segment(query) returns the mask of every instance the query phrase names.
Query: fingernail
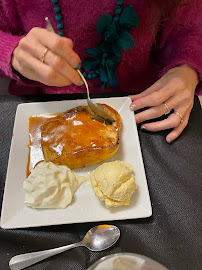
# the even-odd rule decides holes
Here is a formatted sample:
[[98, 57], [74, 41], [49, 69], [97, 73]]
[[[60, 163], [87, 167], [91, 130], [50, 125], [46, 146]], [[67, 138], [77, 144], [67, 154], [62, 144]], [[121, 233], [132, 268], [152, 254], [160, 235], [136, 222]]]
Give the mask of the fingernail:
[[134, 104], [130, 106], [130, 110], [133, 111], [135, 110], [136, 106], [135, 104]]
[[81, 79], [80, 78], [79, 84], [80, 86], [84, 84], [84, 81]]
[[75, 69], [77, 70], [81, 68], [82, 65], [81, 62], [79, 62], [76, 67]]
[[169, 141], [169, 143], [173, 142], [174, 140], [172, 137]]
[[141, 129], [143, 131], [147, 131], [147, 128], [145, 126], [141, 126], [140, 130]]

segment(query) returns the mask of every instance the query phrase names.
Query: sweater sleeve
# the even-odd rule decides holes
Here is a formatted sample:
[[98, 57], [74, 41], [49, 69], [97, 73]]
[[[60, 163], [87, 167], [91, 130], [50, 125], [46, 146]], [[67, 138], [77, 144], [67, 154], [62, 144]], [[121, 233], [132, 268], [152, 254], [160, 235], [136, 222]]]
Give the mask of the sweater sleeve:
[[12, 71], [11, 61], [13, 50], [17, 47], [20, 40], [21, 40], [22, 36], [15, 36], [9, 33], [5, 33], [2, 31], [0, 31], [0, 69], [3, 76], [3, 74], [6, 76], [17, 80], [20, 78]]
[[186, 3], [184, 0], [182, 6], [178, 8], [176, 12], [175, 17], [168, 23], [163, 26], [157, 38], [156, 54], [161, 68], [160, 77], [164, 74], [170, 69], [178, 65], [183, 64], [187, 64], [194, 68], [198, 72], [199, 78], [199, 83], [196, 89], [196, 94], [202, 94], [202, 82], [201, 84], [202, 76], [202, 0], [186, 0]]
[[20, 40], [24, 37], [24, 31], [16, 8], [12, 5], [3, 5], [1, 0], [0, 1], [0, 77], [8, 77], [18, 82], [18, 84], [25, 85], [32, 83], [33, 82], [25, 78], [21, 75], [14, 71], [11, 64], [12, 55], [14, 50], [18, 45]]

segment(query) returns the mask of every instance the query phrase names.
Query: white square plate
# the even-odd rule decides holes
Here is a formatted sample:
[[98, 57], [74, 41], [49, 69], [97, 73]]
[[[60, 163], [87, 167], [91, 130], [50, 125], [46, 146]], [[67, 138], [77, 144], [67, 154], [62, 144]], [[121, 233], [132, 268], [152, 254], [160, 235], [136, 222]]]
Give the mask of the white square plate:
[[[139, 141], [136, 125], [134, 118], [134, 113], [130, 111], [129, 106], [131, 102], [129, 97], [122, 97], [120, 98], [109, 98], [95, 99], [96, 102], [104, 103], [112, 107], [118, 111], [121, 116], [123, 124], [120, 139], [120, 147], [116, 154], [105, 162], [116, 160], [121, 160], [132, 164], [137, 183], [138, 189], [132, 197], [130, 206], [125, 206], [111, 209], [107, 209], [101, 201], [97, 198], [88, 182], [85, 182], [76, 192], [72, 203], [65, 209], [33, 209], [28, 207], [24, 204], [25, 192], [23, 189], [23, 183], [26, 178], [26, 169], [28, 157], [28, 147], [29, 142], [28, 131], [28, 120], [30, 116], [47, 113], [60, 112], [67, 110], [80, 105], [86, 105], [86, 100], [72, 100], [52, 102], [48, 102], [20, 104], [17, 109], [10, 152], [6, 181], [1, 216], [1, 227], [5, 229], [44, 226], [62, 224], [93, 222], [132, 219], [142, 218], [151, 216], [152, 210], [144, 168]], [[80, 175], [86, 176], [100, 164], [80, 168], [74, 170]]]

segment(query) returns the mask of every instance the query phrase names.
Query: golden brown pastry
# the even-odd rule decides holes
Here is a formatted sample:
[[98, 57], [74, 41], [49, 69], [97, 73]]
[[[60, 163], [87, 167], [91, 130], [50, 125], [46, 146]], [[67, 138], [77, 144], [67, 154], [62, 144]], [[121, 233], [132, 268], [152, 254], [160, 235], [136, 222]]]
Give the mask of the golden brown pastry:
[[98, 104], [105, 110], [115, 119], [114, 123], [111, 125], [99, 122], [93, 118], [87, 106], [80, 106], [67, 111], [62, 115], [55, 118], [42, 125], [41, 130], [41, 143], [45, 161], [48, 162], [53, 162], [58, 164], [65, 163], [70, 168], [81, 167], [102, 162], [115, 154], [119, 146], [119, 140], [121, 125], [122, 123], [121, 118], [117, 111], [105, 104]]

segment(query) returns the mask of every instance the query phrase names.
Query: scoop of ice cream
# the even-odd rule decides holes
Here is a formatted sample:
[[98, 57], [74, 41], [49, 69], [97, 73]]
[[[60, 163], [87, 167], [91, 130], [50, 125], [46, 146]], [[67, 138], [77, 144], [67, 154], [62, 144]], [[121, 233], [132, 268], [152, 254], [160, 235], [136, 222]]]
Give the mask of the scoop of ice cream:
[[114, 206], [115, 207], [123, 205], [129, 205], [131, 197], [137, 187], [135, 180], [135, 177], [132, 171], [132, 166], [129, 164], [122, 161], [116, 161], [112, 162], [105, 163], [96, 168], [94, 172], [90, 176], [90, 181], [95, 193], [99, 198], [100, 200], [105, 201], [105, 205], [108, 207]]
[[74, 193], [77, 189], [86, 179], [85, 177], [79, 176], [65, 165], [57, 165], [51, 162], [40, 162], [31, 172], [29, 176], [22, 185], [26, 192], [25, 205], [35, 208], [64, 208], [71, 203]]

